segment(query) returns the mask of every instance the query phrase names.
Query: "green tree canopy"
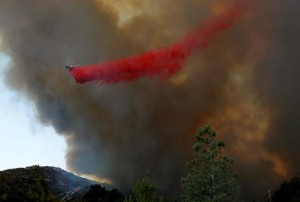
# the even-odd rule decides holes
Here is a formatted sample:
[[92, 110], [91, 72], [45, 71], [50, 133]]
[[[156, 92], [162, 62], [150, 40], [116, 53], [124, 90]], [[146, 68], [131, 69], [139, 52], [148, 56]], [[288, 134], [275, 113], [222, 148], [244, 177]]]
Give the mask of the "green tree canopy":
[[240, 193], [240, 188], [238, 184], [238, 177], [237, 173], [233, 171], [232, 167], [233, 163], [232, 159], [226, 156], [222, 155], [221, 149], [225, 146], [224, 142], [222, 141], [217, 142], [216, 137], [216, 133], [207, 125], [200, 129], [198, 134], [196, 136], [196, 142], [193, 147], [194, 149], [194, 157], [191, 161], [187, 163], [187, 170], [188, 172], [186, 177], [182, 178], [183, 196], [183, 201], [188, 202], [232, 202], [239, 201]]
[[143, 179], [137, 181], [133, 188], [133, 195], [130, 195], [127, 199], [126, 197], [125, 202], [163, 202], [163, 197], [159, 197], [157, 193], [157, 187], [152, 177], [150, 177], [148, 172], [147, 171]]

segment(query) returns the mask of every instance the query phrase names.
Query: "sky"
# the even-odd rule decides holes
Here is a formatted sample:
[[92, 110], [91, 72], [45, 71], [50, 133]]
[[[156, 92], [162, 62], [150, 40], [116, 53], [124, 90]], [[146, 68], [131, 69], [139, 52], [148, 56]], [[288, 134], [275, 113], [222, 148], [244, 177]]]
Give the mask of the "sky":
[[3, 72], [9, 65], [9, 57], [0, 52], [0, 114], [3, 116], [0, 116], [0, 170], [4, 170], [12, 168], [26, 167], [31, 165], [50, 166], [54, 166], [66, 169], [65, 157], [66, 144], [65, 139], [61, 136], [57, 135], [52, 127], [43, 125], [36, 119], [35, 114], [36, 110], [34, 107], [33, 103], [26, 99], [19, 93], [13, 91], [6, 86], [3, 80]]

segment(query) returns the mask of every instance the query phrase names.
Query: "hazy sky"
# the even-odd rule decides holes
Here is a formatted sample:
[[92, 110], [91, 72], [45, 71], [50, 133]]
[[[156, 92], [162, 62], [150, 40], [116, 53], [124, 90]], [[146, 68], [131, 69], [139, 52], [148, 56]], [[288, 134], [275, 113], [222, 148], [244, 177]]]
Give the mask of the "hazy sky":
[[12, 91], [3, 83], [3, 73], [9, 64], [9, 58], [0, 52], [0, 115], [0, 170], [3, 170], [11, 168], [24, 167], [38, 164], [45, 167], [47, 165], [60, 167], [64, 169], [66, 168], [64, 156], [65, 157], [66, 143], [63, 137], [57, 135], [51, 126], [44, 126], [40, 124], [35, 117], [35, 110], [34, 106], [30, 101], [25, 99], [21, 94]]

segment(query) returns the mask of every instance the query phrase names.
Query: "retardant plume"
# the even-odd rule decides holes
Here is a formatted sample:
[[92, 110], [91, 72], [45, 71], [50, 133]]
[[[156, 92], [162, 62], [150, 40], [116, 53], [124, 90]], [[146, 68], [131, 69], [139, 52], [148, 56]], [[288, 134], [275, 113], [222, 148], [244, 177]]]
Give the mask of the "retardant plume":
[[191, 33], [185, 38], [174, 45], [170, 47], [157, 49], [144, 53], [144, 54], [102, 64], [78, 67], [70, 69], [71, 74], [78, 83], [94, 82], [107, 83], [116, 83], [122, 81], [128, 81], [143, 77], [151, 77], [158, 76], [162, 79], [166, 79], [180, 70], [184, 64], [186, 59], [192, 54], [200, 51], [206, 48], [219, 33], [231, 27], [240, 15], [249, 4], [242, 4], [244, 5], [239, 5], [221, 15], [214, 17], [204, 22], [199, 29]]
[[131, 190], [133, 184], [148, 170], [154, 177], [161, 191], [170, 195], [180, 195], [180, 176], [185, 175], [185, 163], [192, 157], [192, 146], [197, 128], [208, 122], [226, 144], [225, 151], [234, 158], [236, 167], [240, 177], [245, 201], [260, 200], [267, 190], [277, 187], [280, 182], [293, 176], [300, 168], [298, 159], [299, 149], [299, 127], [300, 113], [297, 107], [299, 102], [299, 60], [298, 53], [300, 1], [261, 0], [250, 10], [245, 12], [231, 28], [219, 34], [201, 54], [192, 54], [180, 72], [163, 82], [158, 82], [154, 79], [138, 79], [131, 82], [121, 82], [114, 85], [78, 85], [62, 67], [77, 60], [84, 64], [94, 64], [140, 54], [158, 47], [166, 47], [185, 37], [186, 33], [196, 28], [206, 19], [219, 15], [234, 5], [236, 1], [214, 0], [150, 0], [121, 0], [117, 1], [101, 0], [38, 1], [34, 0], [0, 0], [0, 35], [2, 39], [1, 48], [11, 59], [11, 63], [4, 76], [7, 85], [29, 99], [35, 104], [38, 118], [45, 124], [53, 126], [57, 133], [65, 137], [68, 143], [66, 158], [68, 169], [81, 174], [96, 175], [100, 178], [109, 178], [121, 191]]

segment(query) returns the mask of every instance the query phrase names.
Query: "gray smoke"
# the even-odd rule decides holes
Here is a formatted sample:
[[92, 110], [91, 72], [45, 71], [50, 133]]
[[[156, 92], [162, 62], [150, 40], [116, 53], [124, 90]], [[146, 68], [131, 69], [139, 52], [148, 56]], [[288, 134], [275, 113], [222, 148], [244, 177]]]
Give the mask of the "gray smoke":
[[78, 60], [83, 64], [91, 64], [124, 57], [158, 47], [171, 44], [199, 25], [204, 19], [217, 13], [226, 7], [231, 1], [190, 0], [186, 1], [177, 0], [153, 1], [149, 4], [139, 0], [124, 2], [120, 6], [138, 7], [141, 11], [129, 21], [119, 26], [118, 10], [114, 7], [116, 3], [97, 0], [44, 1], [26, 0], [1, 0], [0, 5], [0, 35], [3, 39], [2, 50], [12, 58], [12, 64], [5, 74], [7, 85], [34, 101], [38, 112], [37, 116], [42, 123], [52, 125], [58, 133], [64, 136], [68, 143], [67, 162], [69, 169], [81, 174], [94, 174], [100, 177], [110, 179], [124, 191], [130, 190], [134, 182], [148, 169], [164, 193], [179, 193], [180, 177], [185, 175], [185, 164], [192, 156], [192, 146], [197, 128], [206, 123], [210, 123], [227, 145], [226, 153], [234, 157], [236, 167], [240, 175], [245, 199], [257, 199], [284, 179], [290, 177], [300, 169], [296, 159], [299, 152], [298, 122], [300, 113], [297, 109], [299, 98], [297, 47], [299, 32], [299, 3], [295, 0], [278, 4], [273, 1], [263, 1], [249, 11], [231, 30], [221, 34], [206, 51], [192, 57], [182, 72], [167, 81], [141, 79], [132, 82], [101, 86], [76, 84], [62, 66], [71, 64]]

